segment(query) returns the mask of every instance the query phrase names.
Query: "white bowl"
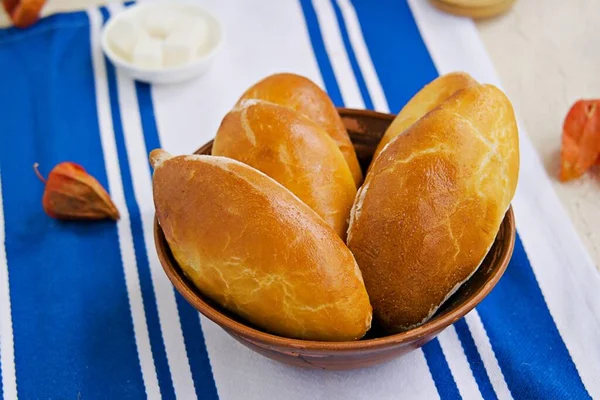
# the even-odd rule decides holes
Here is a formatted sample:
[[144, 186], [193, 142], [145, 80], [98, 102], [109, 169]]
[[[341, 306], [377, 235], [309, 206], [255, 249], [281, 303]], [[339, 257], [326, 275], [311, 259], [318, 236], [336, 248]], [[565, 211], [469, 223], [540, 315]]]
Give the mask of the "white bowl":
[[[146, 4], [137, 4], [129, 7], [124, 11], [111, 17], [103, 28], [101, 36], [101, 46], [104, 53], [116, 68], [133, 78], [140, 81], [157, 84], [174, 83], [185, 81], [202, 75], [209, 69], [224, 40], [224, 33], [220, 21], [212, 14], [203, 8], [192, 3], [180, 2], [158, 2]], [[189, 63], [180, 66], [156, 68], [144, 68], [130, 62], [115, 52], [109, 44], [108, 38], [115, 23], [121, 19], [141, 16], [144, 11], [154, 8], [176, 10], [184, 10], [187, 15], [195, 14], [205, 19], [208, 27], [208, 46], [202, 54]]]

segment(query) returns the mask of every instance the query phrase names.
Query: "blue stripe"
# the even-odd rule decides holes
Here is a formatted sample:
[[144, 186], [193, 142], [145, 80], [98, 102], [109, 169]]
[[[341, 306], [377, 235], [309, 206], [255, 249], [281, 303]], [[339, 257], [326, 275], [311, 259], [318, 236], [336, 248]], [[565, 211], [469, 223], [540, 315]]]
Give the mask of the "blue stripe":
[[454, 326], [471, 369], [480, 391], [484, 399], [496, 399], [498, 398], [494, 390], [482, 360], [465, 319], [461, 319], [454, 324]]
[[176, 298], [178, 310], [181, 320], [182, 329], [188, 357], [196, 392], [199, 397], [204, 400], [209, 400], [218, 399], [217, 389], [208, 355], [207, 350], [198, 312], [178, 293], [176, 293]]
[[407, 2], [402, 0], [379, 0], [375, 8], [372, 2], [365, 0], [354, 0], [353, 2], [368, 49], [392, 113], [396, 113], [427, 83], [436, 78], [438, 74], [427, 49], [422, 39]]
[[[110, 104], [113, 122], [114, 132], [125, 198], [130, 217], [130, 223], [143, 300], [149, 334], [150, 343], [152, 351], [162, 398], [167, 399], [174, 399], [175, 395], [163, 340], [157, 308], [157, 303], [151, 276], [150, 267], [144, 239], [143, 227], [139, 207], [135, 196], [124, 136], [118, 98], [118, 90], [114, 66], [105, 58], [108, 84], [110, 96]], [[108, 17], [108, 11], [103, 6], [102, 13], [105, 22]]]
[[500, 366], [511, 391], [523, 398], [549, 399], [553, 398], [586, 399], [590, 398], [582, 382], [574, 364], [550, 314], [520, 239], [518, 236], [513, 256], [505, 274], [497, 286], [477, 308], [484, 324]]
[[311, 0], [300, 0], [313, 49], [328, 95], [336, 106], [343, 108], [344, 104], [339, 87], [334, 74], [332, 66], [328, 57], [322, 37], [321, 32], [315, 11], [313, 6]]
[[353, 48], [348, 33], [346, 24], [338, 4], [336, 0], [330, 0], [334, 9], [337, 21], [340, 29], [341, 35], [349, 60], [366, 108], [373, 110], [374, 108], [373, 103], [360, 68]]
[[90, 45], [89, 22], [84, 12], [47, 17], [29, 30], [0, 30], [0, 76], [4, 77], [0, 89], [0, 152], [8, 265], [9, 272], [18, 396], [24, 399], [57, 398], [145, 398], [145, 393], [136, 347], [119, 246], [116, 224], [112, 221], [88, 222], [59, 222], [46, 216], [40, 205], [44, 186], [32, 174], [31, 165], [37, 161], [45, 175], [55, 165], [66, 160], [81, 163], [106, 188], [107, 178], [98, 124]]
[[[202, 330], [198, 313], [180, 294], [176, 292], [176, 300], [182, 328], [183, 335], [196, 392], [202, 399], [217, 399], [218, 397], [216, 388]], [[136, 81], [136, 89], [140, 111], [141, 119], [145, 140], [146, 152], [161, 147], [157, 128], [154, 116], [154, 111], [150, 85], [145, 84]]]
[[436, 387], [441, 399], [461, 399], [461, 397], [449, 367], [437, 338], [422, 347], [423, 352]]
[[[144, 135], [146, 154], [153, 150], [161, 147], [159, 136], [154, 113], [154, 108], [151, 89], [151, 85], [137, 81], [135, 83], [140, 115]], [[148, 164], [151, 169], [153, 168], [148, 159]]]

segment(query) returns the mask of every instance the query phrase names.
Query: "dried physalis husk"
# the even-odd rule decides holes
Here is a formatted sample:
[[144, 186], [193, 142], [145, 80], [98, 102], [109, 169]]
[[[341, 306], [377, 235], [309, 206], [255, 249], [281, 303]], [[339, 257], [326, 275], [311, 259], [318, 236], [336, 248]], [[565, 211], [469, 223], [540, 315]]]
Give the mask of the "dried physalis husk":
[[569, 111], [564, 121], [561, 154], [561, 164], [559, 177], [561, 181], [566, 181], [577, 178], [584, 174], [592, 165], [600, 163], [600, 99], [596, 100], [580, 100], [575, 103]]
[[108, 218], [118, 220], [120, 215], [109, 195], [96, 179], [87, 173], [84, 168], [77, 164], [70, 162], [64, 162], [55, 166], [45, 180], [38, 170], [38, 163], [34, 164], [34, 169], [38, 177], [46, 184], [42, 202], [45, 213], [54, 218], [72, 220], [81, 219], [86, 220], [96, 220]]
[[40, 13], [44, 5], [46, 0], [3, 0], [2, 2], [7, 13], [15, 26], [21, 28], [25, 28], [37, 22], [40, 16]]

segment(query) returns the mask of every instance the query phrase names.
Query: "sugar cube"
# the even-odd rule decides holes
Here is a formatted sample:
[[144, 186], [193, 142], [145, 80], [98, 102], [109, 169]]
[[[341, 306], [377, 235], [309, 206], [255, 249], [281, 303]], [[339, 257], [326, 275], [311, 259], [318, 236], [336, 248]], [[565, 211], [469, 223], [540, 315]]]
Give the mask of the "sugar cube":
[[198, 40], [187, 32], [183, 30], [176, 30], [169, 35], [165, 40], [163, 44], [164, 64], [168, 67], [182, 65], [192, 61], [196, 54], [198, 47]]
[[117, 20], [109, 33], [108, 39], [109, 43], [118, 54], [126, 59], [130, 59], [137, 39], [141, 32], [141, 27], [134, 21], [124, 18], [123, 19]]
[[160, 9], [152, 9], [145, 12], [143, 18], [143, 23], [146, 30], [149, 34], [158, 38], [165, 38], [169, 33], [175, 24], [176, 20], [176, 16], [174, 12], [170, 10]]
[[207, 38], [208, 36], [208, 26], [207, 22], [204, 17], [199, 16], [195, 16], [187, 15], [181, 17], [174, 29], [178, 31], [184, 31], [190, 36], [197, 40], [200, 47]]
[[141, 35], [133, 49], [132, 59], [133, 63], [141, 67], [148, 68], [159, 68], [163, 66], [163, 56], [162, 41], [151, 37], [147, 35]]

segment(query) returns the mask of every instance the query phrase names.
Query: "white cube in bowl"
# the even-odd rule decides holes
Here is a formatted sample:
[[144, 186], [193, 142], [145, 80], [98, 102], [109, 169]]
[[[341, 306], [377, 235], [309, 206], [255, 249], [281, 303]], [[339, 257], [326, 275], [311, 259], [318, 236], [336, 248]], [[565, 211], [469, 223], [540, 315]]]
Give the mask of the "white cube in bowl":
[[143, 20], [142, 23], [147, 32], [151, 35], [157, 37], [166, 37], [177, 22], [177, 18], [175, 12], [167, 9], [150, 9], [141, 16]]
[[148, 35], [142, 35], [137, 41], [134, 46], [131, 59], [132, 63], [141, 67], [149, 69], [158, 69], [162, 68], [164, 64], [163, 57], [163, 45], [161, 41]]
[[117, 54], [125, 58], [130, 59], [136, 42], [142, 31], [141, 28], [137, 22], [124, 19], [115, 22], [113, 29], [113, 33], [109, 39], [109, 43], [113, 48]]

